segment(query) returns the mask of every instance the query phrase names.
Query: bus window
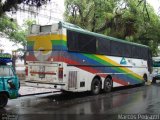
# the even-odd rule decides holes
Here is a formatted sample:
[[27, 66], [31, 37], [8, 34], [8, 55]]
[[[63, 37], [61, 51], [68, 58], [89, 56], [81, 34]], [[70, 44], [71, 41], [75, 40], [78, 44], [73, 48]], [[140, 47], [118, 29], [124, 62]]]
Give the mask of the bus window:
[[49, 25], [44, 25], [46, 26], [41, 26], [40, 28], [40, 32], [51, 32], [51, 27], [53, 26]]
[[92, 54], [96, 53], [96, 37], [94, 36], [88, 35], [83, 33], [79, 33], [71, 31], [68, 30], [67, 33], [68, 38], [67, 36], [68, 44], [68, 50], [71, 51], [83, 52], [88, 53], [94, 53]]
[[140, 52], [140, 47], [133, 45], [132, 48], [132, 58], [140, 58], [141, 57]]
[[67, 42], [68, 50], [71, 51], [79, 51], [78, 48], [78, 42], [77, 37], [78, 39], [78, 33], [76, 32], [72, 32], [74, 31], [67, 30]]
[[97, 54], [111, 55], [110, 54], [110, 49], [111, 47], [110, 40], [102, 38], [97, 38]]
[[124, 44], [126, 43], [116, 41], [112, 41], [111, 44], [111, 55], [114, 56], [130, 57], [131, 57], [131, 46], [128, 44]]
[[147, 49], [149, 48], [141, 48], [141, 58], [147, 60], [149, 56], [148, 55], [148, 50]]
[[38, 34], [40, 31], [40, 25], [33, 24], [31, 27], [30, 34]]
[[89, 53], [94, 53], [92, 54], [96, 53], [96, 37], [89, 35], [80, 33], [78, 36], [78, 39], [79, 51]]

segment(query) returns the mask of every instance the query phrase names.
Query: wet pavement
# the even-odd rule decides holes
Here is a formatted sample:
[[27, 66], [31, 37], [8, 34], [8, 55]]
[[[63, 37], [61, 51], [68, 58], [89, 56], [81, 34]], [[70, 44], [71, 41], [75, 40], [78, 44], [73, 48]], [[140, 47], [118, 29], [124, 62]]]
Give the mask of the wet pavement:
[[[59, 119], [59, 120], [63, 119], [70, 120], [81, 120], [85, 119], [90, 120], [98, 120], [96, 119], [103, 120], [118, 119], [120, 120], [130, 118], [136, 119], [140, 119], [139, 114], [151, 114], [158, 115], [160, 112], [160, 84], [152, 84], [154, 85], [144, 86], [138, 86], [134, 87], [122, 88], [115, 89], [110, 93], [105, 94], [105, 93], [99, 94], [101, 95], [92, 96], [89, 92], [69, 94], [57, 94], [53, 95], [53, 94], [42, 95], [23, 97], [17, 98], [19, 99], [9, 100], [8, 104], [5, 109], [0, 110], [1, 116], [3, 118], [2, 120], [7, 117], [11, 117], [12, 119], [11, 120], [47, 120], [55, 120]], [[160, 119], [160, 116], [155, 116], [155, 119]], [[124, 116], [122, 115], [127, 115], [126, 114], [130, 116]]]

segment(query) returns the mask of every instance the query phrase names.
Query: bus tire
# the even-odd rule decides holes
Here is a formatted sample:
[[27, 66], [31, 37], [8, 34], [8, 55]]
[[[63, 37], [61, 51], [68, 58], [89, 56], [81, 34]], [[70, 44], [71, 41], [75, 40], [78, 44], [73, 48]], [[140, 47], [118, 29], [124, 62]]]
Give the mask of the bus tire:
[[100, 93], [101, 87], [101, 83], [99, 79], [98, 78], [94, 78], [92, 81], [91, 86], [91, 91], [93, 95], [96, 95]]
[[144, 82], [148, 82], [148, 79], [147, 74], [144, 74], [143, 77]]
[[104, 80], [104, 92], [108, 93], [109, 92], [112, 90], [113, 84], [112, 79], [108, 77]]
[[152, 80], [152, 83], [156, 83], [156, 79], [155, 76]]
[[4, 93], [0, 93], [0, 108], [3, 108], [7, 105], [8, 101], [8, 96]]

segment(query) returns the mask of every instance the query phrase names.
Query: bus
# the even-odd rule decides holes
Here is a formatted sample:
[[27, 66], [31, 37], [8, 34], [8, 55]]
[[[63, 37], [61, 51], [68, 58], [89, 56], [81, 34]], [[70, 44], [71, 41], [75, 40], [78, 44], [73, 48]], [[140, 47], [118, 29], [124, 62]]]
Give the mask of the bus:
[[149, 80], [150, 76], [152, 59], [151, 52], [148, 46], [143, 45], [126, 41], [96, 33], [88, 31], [83, 29], [78, 26], [68, 23], [64, 22], [61, 22], [50, 25], [35, 25], [35, 24], [31, 26], [30, 33], [27, 38], [26, 69], [26, 84], [32, 86], [58, 89], [64, 91], [79, 92], [86, 91], [90, 91], [94, 94], [99, 94], [102, 89], [105, 92], [110, 92], [113, 87], [127, 86], [130, 85], [143, 84]]
[[160, 57], [155, 57], [151, 58], [153, 59], [153, 66], [152, 79], [153, 84], [154, 82], [155, 84], [156, 80], [160, 80]]

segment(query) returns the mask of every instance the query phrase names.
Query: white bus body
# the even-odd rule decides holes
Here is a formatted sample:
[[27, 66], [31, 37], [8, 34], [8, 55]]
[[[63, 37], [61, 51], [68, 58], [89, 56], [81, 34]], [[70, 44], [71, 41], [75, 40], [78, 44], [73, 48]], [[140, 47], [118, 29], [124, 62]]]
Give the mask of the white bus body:
[[[125, 86], [130, 85], [141, 84], [148, 80], [149, 76], [149, 67], [150, 61], [149, 48], [146, 46], [129, 42], [125, 42], [121, 40], [90, 32], [69, 24], [65, 24], [61, 22], [59, 24], [55, 24], [47, 27], [44, 26], [40, 29], [41, 26], [32, 26], [31, 33], [28, 37], [28, 42], [26, 59], [27, 63], [26, 72], [27, 72], [26, 83], [31, 86], [36, 86], [50, 88], [54, 88], [67, 91], [77, 92], [95, 90], [96, 95], [100, 89], [105, 89], [106, 92], [112, 90], [108, 87], [114, 87]], [[109, 50], [106, 46], [106, 51], [102, 48], [103, 44], [110, 45]], [[137, 49], [142, 50], [143, 55], [135, 56], [138, 54]], [[119, 44], [119, 48], [115, 46]], [[79, 45], [85, 46], [84, 48]], [[91, 37], [93, 37], [93, 42], [91, 38]], [[84, 42], [83, 39], [87, 39]], [[81, 39], [81, 41], [77, 40]], [[137, 53], [135, 54], [135, 50]], [[89, 41], [89, 43], [86, 42]], [[127, 46], [127, 48], [124, 47]]]

